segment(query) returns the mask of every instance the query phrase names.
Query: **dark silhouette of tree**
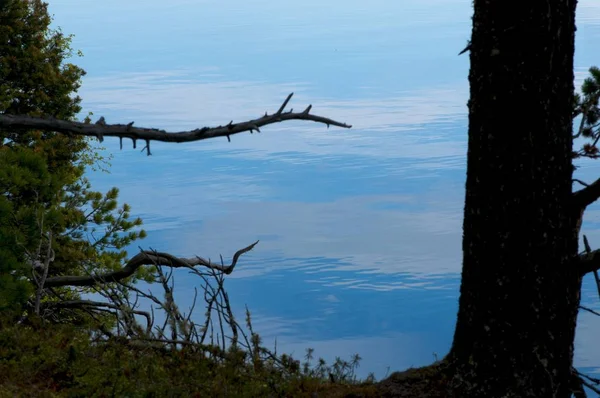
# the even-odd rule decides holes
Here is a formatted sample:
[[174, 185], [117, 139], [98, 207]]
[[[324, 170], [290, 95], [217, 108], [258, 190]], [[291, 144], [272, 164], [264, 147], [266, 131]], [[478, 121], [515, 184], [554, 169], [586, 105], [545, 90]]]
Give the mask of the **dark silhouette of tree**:
[[474, 4], [473, 27], [470, 48], [470, 90], [466, 193], [464, 213], [463, 265], [458, 317], [452, 348], [446, 359], [453, 369], [452, 389], [461, 397], [571, 397], [573, 347], [582, 278], [586, 271], [578, 257], [578, 237], [581, 217], [587, 204], [577, 200], [582, 194], [572, 194], [573, 154], [573, 134], [572, 129], [574, 96], [573, 69], [576, 0], [535, 2], [496, 0], [476, 0]]

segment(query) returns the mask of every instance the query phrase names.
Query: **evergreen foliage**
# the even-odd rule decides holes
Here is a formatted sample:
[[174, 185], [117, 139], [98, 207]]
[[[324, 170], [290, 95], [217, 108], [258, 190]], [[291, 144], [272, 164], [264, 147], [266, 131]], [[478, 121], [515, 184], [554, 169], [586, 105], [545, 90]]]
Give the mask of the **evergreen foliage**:
[[[53, 132], [0, 130], [0, 309], [4, 314], [21, 315], [27, 308], [31, 312], [33, 293], [38, 283], [44, 276], [40, 265], [51, 256], [52, 260], [45, 277], [60, 275], [79, 275], [116, 269], [127, 256], [124, 248], [136, 239], [145, 237], [145, 232], [138, 228], [142, 223], [140, 218], [131, 219], [129, 205], [117, 206], [118, 188], [113, 188], [104, 194], [93, 190], [84, 175], [86, 168], [95, 166], [103, 167], [107, 161], [89, 139], [67, 136]], [[8, 0], [0, 3], [0, 112], [10, 114], [23, 114], [73, 120], [81, 110], [80, 99], [76, 94], [85, 72], [74, 64], [68, 62], [75, 54], [70, 45], [72, 38], [50, 27], [51, 19], [47, 11], [47, 4], [41, 1]], [[69, 289], [56, 289], [56, 297], [46, 296], [43, 300], [54, 300], [59, 296], [78, 297], [80, 292]]]

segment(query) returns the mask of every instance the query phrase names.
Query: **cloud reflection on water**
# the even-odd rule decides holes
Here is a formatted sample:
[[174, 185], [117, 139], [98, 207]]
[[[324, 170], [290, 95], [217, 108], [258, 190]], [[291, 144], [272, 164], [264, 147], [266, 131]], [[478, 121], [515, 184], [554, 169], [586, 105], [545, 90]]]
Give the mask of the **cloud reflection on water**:
[[[274, 125], [263, 128], [264, 134], [258, 136], [245, 133], [233, 137], [230, 144], [224, 139], [185, 144], [185, 148], [172, 145], [160, 146], [160, 150], [170, 152], [223, 150], [238, 158], [269, 158], [276, 155], [283, 161], [299, 163], [303, 160], [293, 154], [320, 156], [372, 156], [380, 159], [401, 158], [418, 159], [414, 166], [420, 168], [459, 167], [466, 151], [464, 129], [456, 130], [456, 123], [465, 121], [467, 93], [463, 85], [455, 87], [424, 89], [413, 92], [400, 93], [394, 97], [375, 99], [353, 99], [335, 100], [311, 96], [307, 85], [293, 84], [286, 85], [244, 81], [234, 82], [214, 82], [186, 72], [165, 72], [130, 74], [87, 79], [83, 90], [86, 108], [93, 109], [110, 120], [111, 116], [135, 120], [137, 125], [164, 128], [171, 130], [187, 129], [227, 123], [224, 117], [239, 121], [258, 117], [266, 111], [273, 112], [279, 105], [276, 101], [281, 101], [291, 90], [296, 93], [290, 106], [303, 107], [310, 103], [314, 104], [313, 112], [353, 124], [352, 130], [336, 128], [326, 129], [324, 125], [307, 122], [290, 122], [285, 125]], [[439, 158], [444, 165], [434, 163]]]
[[[366, 359], [361, 370], [373, 370], [381, 376], [386, 365], [396, 369], [431, 362], [433, 350], [442, 356], [447, 350], [454, 320], [461, 255], [460, 248], [466, 133], [468, 57], [455, 57], [469, 35], [470, 1], [405, 1], [345, 2], [335, 14], [323, 13], [324, 2], [294, 3], [285, 2], [147, 1], [86, 3], [58, 0], [50, 4], [65, 32], [75, 32], [75, 46], [87, 52], [82, 64], [89, 70], [81, 92], [86, 108], [114, 123], [135, 120], [137, 125], [181, 130], [251, 118], [275, 110], [290, 91], [296, 93], [291, 105], [296, 108], [312, 103], [314, 111], [355, 125], [350, 131], [301, 122], [267, 127], [262, 135], [236, 135], [230, 144], [223, 139], [185, 145], [157, 144], [151, 159], [127, 149], [119, 153], [117, 143], [107, 141], [106, 146], [116, 155], [111, 177], [94, 177], [97, 188], [119, 185], [123, 197], [145, 221], [152, 235], [140, 244], [183, 255], [230, 256], [233, 251], [259, 238], [262, 243], [248, 255], [228, 281], [236, 303], [250, 303], [258, 330], [268, 338], [279, 337], [284, 350], [301, 354], [307, 346], [330, 358], [359, 352]], [[583, 313], [577, 335], [577, 364], [597, 366], [600, 354], [593, 346], [600, 327], [598, 319]], [[578, 60], [589, 38], [597, 37], [600, 11], [597, 0], [579, 2]], [[597, 210], [591, 209], [583, 227], [593, 245], [600, 242]], [[577, 65], [576, 82], [579, 86], [589, 66], [587, 60]], [[583, 301], [596, 303], [593, 287], [587, 284]], [[585, 167], [583, 174], [596, 179], [593, 167]], [[189, 300], [191, 286], [183, 284], [183, 295]]]

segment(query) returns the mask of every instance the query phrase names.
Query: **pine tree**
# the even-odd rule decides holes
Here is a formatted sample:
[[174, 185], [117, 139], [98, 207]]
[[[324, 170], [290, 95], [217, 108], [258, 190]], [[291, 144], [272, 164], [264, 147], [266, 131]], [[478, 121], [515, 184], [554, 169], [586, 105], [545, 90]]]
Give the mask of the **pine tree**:
[[[123, 249], [132, 241], [145, 235], [143, 231], [131, 231], [142, 223], [140, 219], [129, 220], [129, 206], [117, 206], [118, 191], [115, 187], [104, 195], [93, 190], [84, 176], [85, 168], [106, 160], [99, 156], [89, 139], [44, 131], [13, 131], [0, 129], [0, 310], [10, 309], [17, 315], [27, 308], [31, 311], [38, 283], [45, 277], [56, 275], [78, 275], [118, 268], [127, 254]], [[52, 27], [46, 4], [39, 0], [9, 0], [0, 3], [0, 112], [7, 114], [22, 114], [74, 120], [81, 110], [80, 99], [76, 94], [85, 71], [66, 60], [75, 55], [71, 47], [71, 37]], [[73, 290], [57, 289], [54, 293], [65, 296], [78, 296]], [[48, 260], [48, 273], [44, 272], [44, 262]], [[45, 290], [43, 300], [52, 300], [52, 296], [45, 296]]]

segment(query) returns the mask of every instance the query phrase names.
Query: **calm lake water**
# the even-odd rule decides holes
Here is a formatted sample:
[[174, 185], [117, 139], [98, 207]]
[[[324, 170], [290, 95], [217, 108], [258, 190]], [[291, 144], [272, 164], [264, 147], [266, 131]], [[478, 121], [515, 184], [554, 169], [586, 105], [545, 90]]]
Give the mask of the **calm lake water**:
[[[240, 318], [245, 304], [252, 310], [255, 326], [269, 346], [277, 339], [278, 349], [301, 357], [308, 346], [327, 359], [359, 353], [363, 358], [358, 374], [383, 377], [387, 371], [428, 364], [449, 350], [456, 315], [461, 263], [462, 214], [464, 194], [469, 56], [458, 56], [470, 35], [471, 0], [329, 1], [308, 0], [300, 2], [224, 0], [123, 1], [107, 0], [101, 2], [56, 0], [49, 3], [57, 25], [75, 36], [73, 44], [86, 55], [75, 62], [88, 71], [81, 92], [84, 109], [113, 123], [135, 122], [139, 126], [180, 130], [239, 121], [275, 111], [290, 92], [296, 93], [289, 106], [299, 110], [313, 103], [313, 113], [354, 125], [350, 131], [309, 122], [291, 122], [265, 127], [262, 134], [248, 134], [188, 144], [153, 144], [151, 158], [133, 149], [128, 141], [120, 152], [118, 140], [105, 140], [106, 152], [113, 155], [111, 174], [95, 173], [89, 176], [98, 191], [119, 186], [122, 200], [132, 205], [134, 215], [143, 217], [149, 237], [136, 244], [183, 256], [225, 257], [227, 262], [235, 251], [260, 238], [259, 245], [242, 259], [226, 286]], [[600, 1], [584, 0], [579, 2], [576, 63], [576, 79], [579, 86], [591, 65], [600, 65]], [[600, 318], [581, 312], [577, 338], [576, 365], [593, 372], [600, 363], [600, 349], [594, 340], [600, 330]], [[199, 282], [181, 271], [175, 275], [179, 304], [186, 309]], [[597, 205], [589, 210], [583, 229], [592, 245], [600, 246], [600, 213]], [[583, 302], [591, 308], [600, 308], [592, 278], [585, 281]], [[588, 162], [577, 172], [582, 180], [600, 177], [600, 162]], [[197, 308], [198, 320], [205, 310]]]

